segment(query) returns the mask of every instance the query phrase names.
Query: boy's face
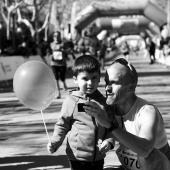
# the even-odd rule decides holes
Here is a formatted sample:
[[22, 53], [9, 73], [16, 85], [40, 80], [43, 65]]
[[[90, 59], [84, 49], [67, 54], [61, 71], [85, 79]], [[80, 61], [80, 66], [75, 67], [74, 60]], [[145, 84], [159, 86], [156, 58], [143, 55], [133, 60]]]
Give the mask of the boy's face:
[[98, 87], [98, 85], [100, 81], [100, 76], [98, 72], [90, 73], [89, 73], [85, 71], [84, 72], [80, 72], [77, 76], [76, 78], [75, 76], [73, 77], [74, 79], [75, 84], [77, 84], [80, 90], [81, 91], [85, 93], [86, 94], [92, 94]]

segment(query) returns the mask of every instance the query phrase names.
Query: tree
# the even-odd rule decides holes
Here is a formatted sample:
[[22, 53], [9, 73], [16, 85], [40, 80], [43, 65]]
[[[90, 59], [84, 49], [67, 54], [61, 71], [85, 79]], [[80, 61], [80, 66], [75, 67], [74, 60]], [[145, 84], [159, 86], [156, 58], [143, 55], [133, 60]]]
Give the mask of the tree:
[[[2, 0], [1, 2], [0, 0], [1, 5], [0, 7], [2, 16], [4, 21], [5, 21], [7, 30], [7, 39], [11, 39], [11, 38], [15, 39], [11, 35], [17, 34], [17, 32], [15, 28], [18, 27], [18, 30], [29, 30], [28, 34], [24, 34], [27, 36], [29, 35], [34, 41], [37, 47], [42, 39], [46, 41], [49, 39], [49, 32], [53, 34], [53, 31], [58, 30], [62, 33], [64, 32], [64, 28], [68, 27], [69, 22], [71, 18], [71, 9], [72, 3], [76, 0]], [[52, 30], [49, 30], [52, 28], [51, 25], [54, 25]]]
[[[32, 38], [34, 38], [34, 39], [37, 45], [39, 42], [39, 32], [40, 34], [43, 30], [45, 33], [45, 29], [47, 29], [48, 24], [51, 11], [50, 11], [52, 3], [50, 3], [50, 5], [49, 10], [45, 11], [45, 17], [43, 22], [41, 26], [40, 24], [39, 17], [40, 17], [42, 8], [46, 6], [47, 5], [47, 1], [45, 0], [31, 0], [33, 1], [28, 0], [24, 0], [25, 5], [24, 7], [30, 12], [32, 17], [30, 18], [24, 18], [21, 13], [21, 8], [17, 8], [17, 13], [18, 17], [17, 22], [19, 23], [23, 23], [29, 28]], [[53, 2], [53, 0], [50, 1]]]
[[16, 9], [21, 5], [23, 4], [23, 1], [22, 0], [18, 1], [16, 0], [11, 2], [11, 1], [6, 0], [2, 0], [1, 3], [1, 14], [6, 24], [7, 32], [7, 38], [9, 41], [10, 37], [10, 32], [11, 26], [10, 28], [11, 21], [10, 23], [11, 19], [11, 16], [12, 12]]

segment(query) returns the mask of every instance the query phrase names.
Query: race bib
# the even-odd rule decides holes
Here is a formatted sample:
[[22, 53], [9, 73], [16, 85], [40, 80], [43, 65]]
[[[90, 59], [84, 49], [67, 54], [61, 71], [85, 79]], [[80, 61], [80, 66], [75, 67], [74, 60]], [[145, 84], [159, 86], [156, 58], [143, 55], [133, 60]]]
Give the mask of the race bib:
[[60, 51], [54, 51], [53, 54], [53, 58], [56, 60], [62, 60], [63, 59], [62, 54], [62, 52]]
[[139, 166], [137, 154], [136, 154], [132, 151], [127, 148], [120, 146], [116, 151], [117, 157], [118, 155], [119, 161], [120, 161], [122, 165], [125, 170], [140, 170], [140, 167]]

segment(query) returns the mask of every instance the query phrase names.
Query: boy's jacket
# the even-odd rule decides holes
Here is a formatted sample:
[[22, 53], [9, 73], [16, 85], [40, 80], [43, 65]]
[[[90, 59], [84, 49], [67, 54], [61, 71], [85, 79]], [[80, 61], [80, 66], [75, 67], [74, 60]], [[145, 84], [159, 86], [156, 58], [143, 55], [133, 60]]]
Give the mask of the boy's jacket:
[[80, 92], [75, 90], [76, 91], [71, 91], [69, 96], [64, 100], [60, 114], [55, 125], [54, 133], [53, 136], [52, 141], [56, 146], [58, 149], [61, 145], [66, 135], [67, 135], [66, 143], [66, 151], [67, 155], [70, 160], [78, 160], [91, 162], [96, 161], [103, 159], [104, 159], [105, 155], [106, 154], [102, 154], [99, 150], [99, 148], [100, 147], [96, 146], [101, 144], [103, 140], [108, 140], [114, 147], [114, 143], [113, 134], [109, 133], [107, 129], [99, 125], [95, 120], [95, 118], [89, 115], [84, 112], [78, 112], [78, 109], [77, 104], [79, 103], [83, 103], [90, 100], [91, 101], [95, 101], [102, 105], [106, 107], [106, 100], [104, 96], [97, 90], [92, 94], [90, 95], [85, 95]]

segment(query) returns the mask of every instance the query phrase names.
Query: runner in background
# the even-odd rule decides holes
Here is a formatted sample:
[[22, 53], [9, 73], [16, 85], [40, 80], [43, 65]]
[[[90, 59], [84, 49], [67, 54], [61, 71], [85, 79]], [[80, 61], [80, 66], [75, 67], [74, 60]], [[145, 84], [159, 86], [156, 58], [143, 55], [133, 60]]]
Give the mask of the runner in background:
[[51, 43], [49, 48], [48, 55], [51, 56], [51, 67], [55, 76], [56, 80], [57, 88], [57, 98], [61, 98], [61, 96], [59, 80], [61, 80], [62, 84], [63, 84], [63, 88], [66, 92], [67, 88], [67, 86], [65, 81], [66, 77], [67, 62], [66, 62], [68, 55], [67, 57], [67, 53], [64, 47], [64, 44], [61, 39], [61, 33], [58, 31], [56, 31], [53, 36], [53, 42]]
[[155, 56], [156, 45], [150, 37], [147, 37], [146, 40], [146, 47], [148, 51], [148, 53], [150, 60], [150, 64], [154, 64], [156, 59]]
[[79, 52], [84, 55], [87, 54], [85, 55], [90, 55], [96, 57], [97, 59], [97, 53], [100, 47], [100, 44], [98, 39], [95, 35], [93, 29], [94, 28], [87, 28], [84, 32], [84, 34], [80, 39], [77, 44], [77, 48], [78, 52]]
[[124, 41], [122, 45], [121, 43], [121, 48], [120, 46], [122, 54], [125, 56], [126, 60], [130, 59], [129, 58], [130, 48], [128, 43], [126, 42], [128, 41]]

